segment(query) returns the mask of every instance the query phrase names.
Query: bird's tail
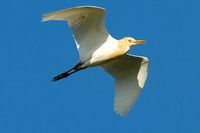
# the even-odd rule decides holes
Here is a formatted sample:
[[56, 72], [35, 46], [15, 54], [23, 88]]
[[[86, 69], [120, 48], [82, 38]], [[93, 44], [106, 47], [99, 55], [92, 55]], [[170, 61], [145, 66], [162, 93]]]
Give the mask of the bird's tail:
[[60, 74], [56, 76], [52, 79], [52, 81], [56, 81], [61, 79], [64, 78], [68, 77], [70, 75], [83, 69], [85, 69], [85, 67], [79, 67], [83, 64], [81, 63], [79, 63], [72, 68], [67, 71]]

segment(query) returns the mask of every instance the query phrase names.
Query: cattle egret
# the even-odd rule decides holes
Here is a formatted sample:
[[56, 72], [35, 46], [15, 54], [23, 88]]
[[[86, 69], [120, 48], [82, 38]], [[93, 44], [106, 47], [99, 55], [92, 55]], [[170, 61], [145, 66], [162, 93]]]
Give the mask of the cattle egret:
[[67, 77], [73, 73], [90, 67], [99, 66], [103, 68], [110, 74], [115, 78], [115, 92], [114, 109], [120, 116], [124, 116], [128, 113], [135, 102], [141, 91], [144, 86], [147, 76], [148, 68], [149, 64], [148, 62], [148, 58], [140, 56], [136, 56], [127, 54], [127, 53], [131, 47], [139, 44], [143, 44], [145, 42], [142, 40], [137, 40], [131, 37], [127, 37], [117, 40], [110, 35], [107, 31], [104, 24], [105, 18], [105, 9], [100, 7], [90, 6], [82, 6], [73, 8], [66, 9], [43, 15], [43, 21], [54, 20], [60, 20], [67, 21], [69, 26], [72, 30], [74, 38], [80, 57], [80, 62], [73, 67], [69, 70], [53, 78], [53, 82], [61, 79]]

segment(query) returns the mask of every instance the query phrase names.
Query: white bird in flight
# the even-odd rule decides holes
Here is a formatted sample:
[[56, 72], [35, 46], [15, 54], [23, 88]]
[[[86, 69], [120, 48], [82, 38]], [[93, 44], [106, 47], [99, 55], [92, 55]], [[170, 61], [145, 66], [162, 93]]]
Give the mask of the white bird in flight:
[[54, 20], [60, 20], [67, 21], [69, 26], [72, 30], [74, 39], [80, 56], [80, 62], [72, 68], [65, 72], [53, 78], [53, 82], [61, 79], [67, 77], [73, 73], [91, 67], [98, 66], [102, 67], [110, 74], [115, 78], [115, 90], [114, 109], [120, 116], [124, 116], [128, 113], [135, 102], [141, 91], [144, 86], [147, 77], [148, 67], [149, 65], [147, 57], [131, 55], [127, 54], [127, 53], [131, 47], [139, 44], [143, 44], [145, 42], [142, 40], [137, 40], [133, 38], [129, 37], [125, 37], [119, 40], [112, 37], [107, 31], [105, 27], [105, 15], [106, 13], [104, 8], [92, 6], [80, 6], [78, 7], [61, 10], [43, 15], [43, 21]]

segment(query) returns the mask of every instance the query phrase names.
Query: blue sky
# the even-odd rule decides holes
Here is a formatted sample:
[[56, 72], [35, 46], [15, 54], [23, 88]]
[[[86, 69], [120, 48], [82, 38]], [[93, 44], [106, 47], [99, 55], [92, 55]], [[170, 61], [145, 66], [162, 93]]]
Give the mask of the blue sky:
[[[199, 125], [200, 121], [200, 90], [199, 81], [200, 67], [199, 52], [200, 46], [199, 41], [200, 21], [199, 16], [200, 12], [199, 3], [197, 0], [133, 0], [114, 1], [82, 0], [36, 1], [17, 0], [0, 1], [0, 9], [1, 23], [0, 28], [1, 42], [0, 57], [1, 61], [0, 92], [0, 133], [80, 133], [84, 132], [91, 133], [100, 133], [104, 132], [117, 133], [189, 133], [199, 133], [200, 129]], [[115, 38], [119, 39], [125, 36], [132, 36], [139, 39], [146, 39], [146, 44], [131, 49], [129, 53], [147, 56], [150, 60], [150, 69], [148, 78], [146, 85], [134, 107], [130, 112], [127, 117], [122, 118], [115, 114], [113, 110], [113, 97], [114, 99], [113, 79], [99, 68], [93, 68], [79, 72], [68, 78], [55, 83], [51, 83], [51, 78], [60, 73], [68, 69], [78, 62], [78, 54], [69, 27], [63, 22], [53, 22], [41, 23], [41, 15], [48, 12], [80, 5], [90, 5], [101, 6], [107, 9], [106, 25], [108, 30]]]

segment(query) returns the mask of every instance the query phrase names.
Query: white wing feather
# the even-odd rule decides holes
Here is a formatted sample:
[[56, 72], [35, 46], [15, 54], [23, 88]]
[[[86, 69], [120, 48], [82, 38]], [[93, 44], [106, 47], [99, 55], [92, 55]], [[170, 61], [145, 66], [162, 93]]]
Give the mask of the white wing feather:
[[63, 20], [67, 21], [69, 25], [72, 30], [76, 44], [77, 47], [79, 51], [80, 56], [80, 60], [84, 62], [84, 61], [89, 59], [94, 51], [104, 43], [107, 39], [109, 35], [106, 30], [104, 22], [105, 20], [105, 9], [99, 7], [87, 6], [81, 6], [83, 7], [78, 7], [67, 9], [62, 10], [47, 14], [43, 15], [43, 21], [54, 20]]
[[115, 94], [114, 109], [120, 116], [124, 116], [128, 113], [135, 102], [140, 93], [140, 92], [144, 85], [147, 77], [148, 68], [149, 62], [148, 64], [148, 60], [146, 57], [138, 56], [124, 55], [114, 60], [107, 64], [103, 65], [103, 68], [109, 73], [116, 79], [115, 84]]

